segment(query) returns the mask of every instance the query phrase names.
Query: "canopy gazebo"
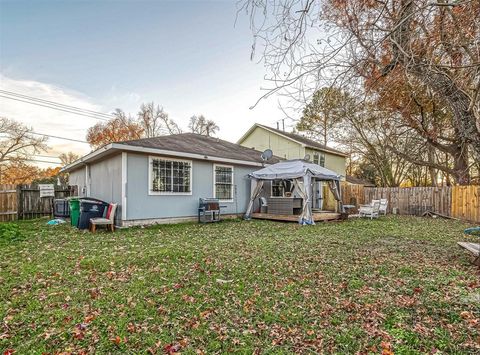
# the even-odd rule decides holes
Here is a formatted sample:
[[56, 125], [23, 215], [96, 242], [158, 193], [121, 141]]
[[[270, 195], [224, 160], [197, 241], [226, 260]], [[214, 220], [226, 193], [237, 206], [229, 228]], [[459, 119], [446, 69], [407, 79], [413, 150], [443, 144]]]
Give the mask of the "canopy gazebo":
[[[287, 160], [265, 167], [248, 175], [252, 180], [252, 185], [250, 201], [245, 215], [245, 219], [257, 218], [290, 221], [297, 221], [301, 224], [315, 224], [315, 221], [339, 219], [343, 210], [343, 206], [341, 201], [340, 176], [334, 172], [319, 165], [302, 160]], [[289, 196], [280, 201], [272, 199], [270, 201], [277, 204], [286, 203], [294, 207], [296, 202], [298, 208], [288, 209], [282, 208], [264, 213], [253, 213], [255, 201], [260, 198], [266, 181], [280, 181], [293, 183], [293, 191], [289, 192]], [[336, 211], [324, 211], [312, 212], [312, 205], [313, 187], [317, 181], [326, 182], [335, 199], [337, 204]], [[280, 214], [276, 211], [282, 211]]]

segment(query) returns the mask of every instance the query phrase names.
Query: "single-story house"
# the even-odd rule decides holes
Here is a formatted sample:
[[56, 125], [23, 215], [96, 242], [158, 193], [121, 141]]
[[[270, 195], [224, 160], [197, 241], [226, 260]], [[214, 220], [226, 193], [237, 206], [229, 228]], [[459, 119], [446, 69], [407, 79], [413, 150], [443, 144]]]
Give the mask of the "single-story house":
[[243, 146], [261, 151], [271, 149], [276, 156], [285, 159], [304, 159], [307, 155], [311, 157], [308, 161], [326, 168], [340, 175], [343, 181], [346, 175], [346, 159], [348, 155], [336, 149], [324, 145], [316, 141], [292, 132], [288, 132], [256, 123], [236, 142]]
[[[79, 196], [96, 198], [109, 202], [118, 203], [115, 225], [124, 226], [176, 222], [195, 219], [198, 212], [199, 198], [219, 198], [223, 214], [239, 215], [245, 213], [249, 201], [251, 184], [248, 174], [261, 168], [265, 163], [260, 156], [262, 152], [216, 138], [190, 133], [179, 134], [112, 143], [88, 154], [63, 168], [62, 171], [69, 173], [69, 184], [77, 187]], [[279, 161], [278, 157], [273, 157], [267, 162], [272, 164]]]

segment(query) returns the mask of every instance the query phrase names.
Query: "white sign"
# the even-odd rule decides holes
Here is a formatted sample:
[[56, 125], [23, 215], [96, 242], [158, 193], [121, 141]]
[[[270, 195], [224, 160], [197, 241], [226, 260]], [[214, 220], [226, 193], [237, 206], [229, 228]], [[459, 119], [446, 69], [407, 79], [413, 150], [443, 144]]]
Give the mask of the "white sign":
[[54, 197], [54, 185], [52, 184], [39, 184], [40, 195], [41, 199], [43, 197]]

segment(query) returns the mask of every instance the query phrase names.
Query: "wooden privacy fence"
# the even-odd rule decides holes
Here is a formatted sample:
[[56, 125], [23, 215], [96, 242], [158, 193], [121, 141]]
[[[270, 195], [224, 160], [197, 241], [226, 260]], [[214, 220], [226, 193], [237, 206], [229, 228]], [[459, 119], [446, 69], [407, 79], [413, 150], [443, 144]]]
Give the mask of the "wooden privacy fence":
[[29, 219], [52, 215], [53, 211], [53, 203], [54, 199], [68, 197], [71, 193], [70, 189], [55, 186], [54, 197], [40, 197], [40, 191], [37, 185], [8, 185], [4, 184], [0, 186], [0, 222], [10, 221], [18, 219]]
[[447, 216], [480, 223], [480, 186], [461, 186], [429, 187], [411, 187], [403, 188], [399, 187], [373, 188], [356, 185], [342, 184], [342, 196], [344, 204], [353, 204], [357, 206], [365, 203], [369, 203], [374, 199], [380, 199], [384, 198], [388, 200], [388, 212], [393, 213], [395, 209], [397, 214], [414, 215], [420, 216], [427, 212], [432, 212]]
[[16, 185], [9, 184], [0, 185], [0, 222], [4, 222], [11, 221], [17, 219], [17, 194]]

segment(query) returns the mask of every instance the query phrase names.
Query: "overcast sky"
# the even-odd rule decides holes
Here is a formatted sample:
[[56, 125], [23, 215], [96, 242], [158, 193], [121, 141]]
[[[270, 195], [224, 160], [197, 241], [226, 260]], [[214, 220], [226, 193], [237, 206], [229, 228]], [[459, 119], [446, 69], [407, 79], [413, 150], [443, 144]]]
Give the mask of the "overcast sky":
[[[234, 142], [255, 122], [273, 125], [285, 116], [278, 107], [278, 98], [265, 99], [253, 110], [249, 109], [262, 94], [261, 88], [267, 86], [263, 79], [265, 73], [263, 65], [250, 60], [252, 38], [246, 14], [241, 14], [235, 25], [236, 9], [235, 1], [50, 1], [0, 0], [0, 89], [103, 112], [110, 112], [117, 107], [134, 114], [142, 102], [153, 101], [161, 106], [185, 129], [192, 114], [203, 114], [220, 125], [219, 137]], [[39, 132], [84, 140], [87, 128], [99, 121], [84, 117], [18, 102], [0, 97], [0, 115], [21, 121]], [[51, 155], [70, 150], [86, 153], [90, 150], [89, 145], [50, 139]]]

